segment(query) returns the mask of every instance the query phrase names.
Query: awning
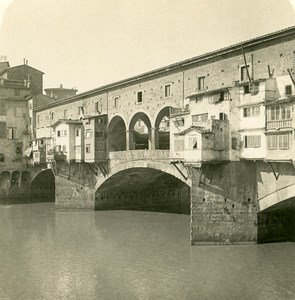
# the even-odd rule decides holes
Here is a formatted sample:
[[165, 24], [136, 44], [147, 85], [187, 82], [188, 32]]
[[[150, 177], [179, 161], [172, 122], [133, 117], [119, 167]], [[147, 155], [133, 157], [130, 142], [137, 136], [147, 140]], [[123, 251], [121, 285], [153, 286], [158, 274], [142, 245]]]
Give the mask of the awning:
[[23, 155], [23, 156], [28, 157], [30, 157], [32, 153], [32, 147], [27, 148], [24, 152]]

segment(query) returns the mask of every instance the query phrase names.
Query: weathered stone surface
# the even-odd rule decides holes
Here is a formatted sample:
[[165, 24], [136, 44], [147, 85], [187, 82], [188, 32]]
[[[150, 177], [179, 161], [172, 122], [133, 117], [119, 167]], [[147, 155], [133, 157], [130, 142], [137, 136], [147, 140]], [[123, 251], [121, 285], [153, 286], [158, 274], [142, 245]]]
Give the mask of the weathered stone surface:
[[191, 215], [191, 242], [193, 245], [214, 244], [238, 244], [255, 243], [257, 240], [257, 209], [256, 188], [255, 163], [233, 162], [224, 164], [208, 165], [203, 166], [202, 170], [193, 168], [192, 173], [191, 206], [192, 210]]
[[55, 193], [56, 209], [59, 210], [70, 210], [75, 209], [94, 210], [94, 189], [91, 187], [80, 185], [82, 184], [75, 183], [67, 179], [60, 176], [56, 176], [56, 186], [55, 190], [56, 194]]

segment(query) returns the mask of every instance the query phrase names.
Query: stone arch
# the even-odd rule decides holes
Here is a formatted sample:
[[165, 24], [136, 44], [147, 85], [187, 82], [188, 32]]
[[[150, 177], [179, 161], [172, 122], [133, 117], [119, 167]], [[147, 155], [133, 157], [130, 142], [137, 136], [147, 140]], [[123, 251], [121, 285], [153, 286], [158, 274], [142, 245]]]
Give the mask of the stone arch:
[[295, 202], [295, 184], [291, 185], [287, 186], [276, 191], [260, 199], [259, 200], [259, 212], [262, 212], [284, 201], [293, 198]]
[[19, 186], [20, 182], [20, 172], [18, 171], [13, 171], [11, 177], [11, 186]]
[[11, 176], [10, 172], [6, 171], [5, 171], [1, 173], [0, 178], [0, 197], [3, 198], [8, 198], [9, 194], [9, 190], [11, 183]]
[[166, 106], [161, 109], [158, 113], [155, 122], [155, 149], [160, 149], [169, 150], [170, 148], [170, 131], [169, 120], [171, 108], [170, 106]]
[[31, 194], [32, 202], [54, 202], [55, 200], [55, 177], [51, 169], [46, 169], [37, 174], [33, 179], [32, 177], [31, 186]]
[[108, 210], [112, 209], [121, 210], [134, 210], [155, 211], [186, 214], [190, 214], [190, 188], [191, 184], [190, 180], [186, 180], [176, 169], [174, 171], [174, 166], [159, 162], [137, 160], [139, 161], [128, 162], [117, 165], [111, 169], [111, 173], [109, 177], [105, 178], [100, 178], [97, 183], [95, 189], [95, 210]]
[[[158, 170], [173, 176], [186, 184], [190, 187], [191, 187], [191, 179], [187, 178], [184, 177], [172, 164], [168, 164], [164, 162], [155, 161], [141, 160], [138, 160], [134, 161], [128, 161], [124, 163], [118, 164], [116, 165], [111, 169], [108, 177], [105, 177], [101, 176], [96, 183], [95, 187], [95, 191], [107, 180], [112, 176], [122, 171], [133, 168], [148, 168]], [[187, 171], [183, 170], [182, 170], [185, 176], [186, 172]]]
[[[151, 150], [154, 146], [154, 141], [152, 137], [152, 124], [147, 114], [143, 112], [138, 112], [134, 114], [130, 120], [129, 125], [129, 149], [132, 150], [143, 149], [147, 149]], [[134, 128], [137, 127], [136, 129]]]
[[295, 184], [292, 184], [278, 190], [260, 199], [259, 200], [259, 212], [257, 217], [258, 221], [258, 243], [289, 241], [295, 241], [295, 234], [294, 230], [295, 224], [294, 213], [295, 215]]
[[23, 171], [21, 174], [21, 184], [22, 186], [26, 186], [30, 184], [31, 179], [31, 175], [29, 171]]
[[126, 149], [126, 125], [123, 118], [121, 116], [117, 115], [111, 119], [111, 120], [108, 127], [108, 150], [111, 151], [125, 151]]

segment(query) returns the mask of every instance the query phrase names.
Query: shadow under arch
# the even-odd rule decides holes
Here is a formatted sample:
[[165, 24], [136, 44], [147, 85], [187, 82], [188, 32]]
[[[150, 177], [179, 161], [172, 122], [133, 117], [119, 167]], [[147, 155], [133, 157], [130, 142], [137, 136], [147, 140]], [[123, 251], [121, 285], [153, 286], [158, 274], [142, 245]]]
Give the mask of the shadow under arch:
[[126, 150], [126, 126], [124, 121], [122, 117], [120, 116], [114, 116], [111, 120], [108, 127], [108, 150], [111, 151], [122, 151]]
[[9, 191], [11, 184], [11, 175], [9, 171], [3, 171], [0, 176], [0, 199], [1, 199], [0, 203], [5, 203], [8, 201], [6, 201], [9, 196]]
[[[101, 178], [97, 183], [95, 197], [95, 210], [132, 210], [151, 211], [175, 213], [186, 214], [190, 214], [190, 182], [186, 181], [179, 176], [175, 176], [173, 166], [168, 165], [166, 169], [162, 168], [161, 163], [155, 162], [154, 165], [150, 163], [145, 167], [143, 162], [133, 163], [125, 163], [113, 170], [111, 176], [107, 178]], [[172, 172], [168, 172], [171, 167]]]
[[259, 200], [258, 227], [258, 242], [261, 243], [273, 242], [290, 241], [295, 241], [295, 184], [292, 184], [276, 191], [264, 197]]
[[171, 108], [171, 106], [167, 106], [167, 107], [162, 108], [159, 112], [156, 118], [155, 125], [155, 149], [159, 149], [168, 150], [170, 149], [170, 131], [169, 120]]
[[55, 200], [55, 177], [51, 169], [47, 169], [42, 171], [34, 177], [31, 183], [31, 201], [34, 202], [54, 202]]
[[144, 149], [152, 149], [152, 143], [154, 143], [154, 141], [152, 141], [152, 137], [151, 133], [152, 127], [151, 122], [149, 118], [146, 113], [142, 112], [137, 112], [137, 113], [133, 115], [130, 121], [129, 126], [129, 149], [131, 150]]

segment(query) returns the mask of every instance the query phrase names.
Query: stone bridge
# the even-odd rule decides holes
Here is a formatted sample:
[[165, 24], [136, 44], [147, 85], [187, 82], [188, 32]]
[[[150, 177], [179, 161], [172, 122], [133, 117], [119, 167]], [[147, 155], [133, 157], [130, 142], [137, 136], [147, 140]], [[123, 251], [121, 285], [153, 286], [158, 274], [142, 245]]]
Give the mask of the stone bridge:
[[3, 204], [29, 203], [34, 202], [49, 202], [54, 201], [55, 193], [55, 178], [53, 172], [49, 169], [39, 167], [25, 166], [21, 164], [10, 164], [0, 168], [0, 203]]
[[207, 244], [239, 244], [287, 240], [294, 240], [295, 224], [294, 220], [295, 206], [295, 173], [293, 164], [245, 161], [217, 163], [206, 163], [195, 165], [171, 162], [168, 150], [161, 150], [134, 150], [109, 152], [108, 165], [99, 165], [83, 163], [76, 163], [60, 166], [58, 174], [52, 169], [31, 167], [5, 170], [0, 173], [1, 198], [2, 204], [13, 203], [26, 203], [34, 199], [38, 201], [55, 201], [56, 210], [104, 210], [117, 209], [140, 210], [188, 214], [191, 218], [191, 242], [198, 245]]

